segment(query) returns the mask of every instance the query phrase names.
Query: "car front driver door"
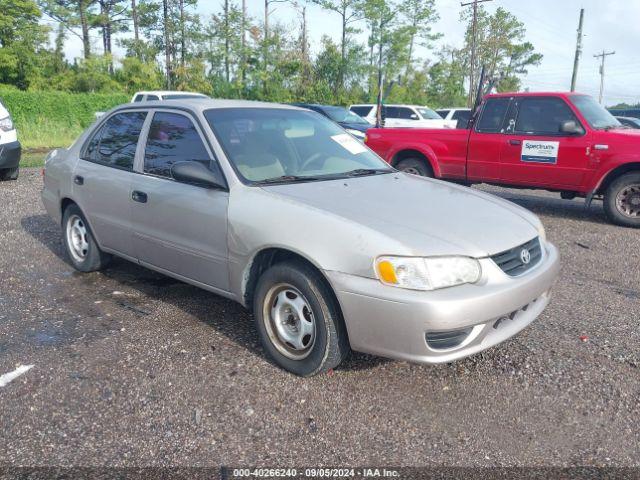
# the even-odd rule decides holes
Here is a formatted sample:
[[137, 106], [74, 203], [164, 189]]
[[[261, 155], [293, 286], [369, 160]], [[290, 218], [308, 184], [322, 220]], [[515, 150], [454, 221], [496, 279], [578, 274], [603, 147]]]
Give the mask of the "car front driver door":
[[[549, 186], [560, 189], [570, 189], [583, 184], [583, 179], [589, 168], [589, 136], [572, 110], [562, 98], [534, 96], [532, 97], [516, 98], [512, 117], [505, 135], [500, 160], [500, 181], [506, 184], [540, 186]], [[575, 122], [576, 131], [572, 133], [562, 132], [562, 125], [566, 122]]]

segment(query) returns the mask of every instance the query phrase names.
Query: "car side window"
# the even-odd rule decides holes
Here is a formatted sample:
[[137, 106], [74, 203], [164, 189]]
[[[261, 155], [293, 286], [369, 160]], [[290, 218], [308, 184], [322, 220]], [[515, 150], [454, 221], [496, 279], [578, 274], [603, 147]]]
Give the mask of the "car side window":
[[418, 116], [412, 109], [403, 107], [397, 107], [396, 109], [397, 113], [395, 118], [405, 119], [412, 120], [418, 120]]
[[187, 161], [196, 161], [202, 163], [208, 168], [215, 172], [215, 160], [211, 159], [209, 154], [196, 127], [188, 117], [182, 114], [166, 112], [156, 112], [150, 125], [144, 157], [144, 173], [170, 178], [172, 177], [171, 168], [175, 163]]
[[134, 97], [133, 102], [141, 102], [143, 99], [144, 95], [138, 94]]
[[565, 102], [561, 98], [547, 97], [532, 97], [521, 100], [518, 105], [518, 112], [515, 127], [515, 132], [520, 133], [543, 135], [557, 135], [562, 134], [560, 129], [563, 121], [574, 121], [579, 124], [578, 120]]
[[479, 120], [476, 129], [478, 132], [489, 133], [496, 133], [501, 131], [502, 125], [510, 103], [510, 98], [505, 97], [488, 99], [485, 103]]
[[470, 111], [463, 110], [459, 110], [454, 112], [452, 116], [452, 120], [456, 120], [457, 122], [456, 128], [466, 129], [468, 125], [471, 115]]
[[126, 112], [116, 114], [109, 118], [88, 143], [82, 158], [86, 160], [121, 169], [132, 170], [138, 141], [147, 112]]
[[436, 114], [437, 113], [444, 119], [446, 118], [450, 111], [451, 110], [436, 110]]
[[371, 111], [373, 107], [371, 106], [353, 106], [349, 109], [353, 112], [362, 117], [366, 117]]
[[154, 101], [159, 100], [159, 97], [156, 95], [148, 95], [147, 94], [146, 101]]

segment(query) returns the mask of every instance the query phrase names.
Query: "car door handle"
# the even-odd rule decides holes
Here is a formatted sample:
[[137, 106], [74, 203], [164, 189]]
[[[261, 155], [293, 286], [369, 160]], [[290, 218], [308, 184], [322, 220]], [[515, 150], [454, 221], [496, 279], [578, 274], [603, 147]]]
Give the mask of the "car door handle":
[[139, 191], [133, 191], [131, 196], [132, 200], [141, 203], [147, 203], [148, 197], [146, 193]]
[[515, 139], [511, 139], [507, 141], [510, 145], [517, 146], [521, 145], [522, 142], [519, 140]]
[[84, 183], [84, 177], [80, 176], [75, 176], [74, 179], [74, 183], [77, 185], [83, 185]]

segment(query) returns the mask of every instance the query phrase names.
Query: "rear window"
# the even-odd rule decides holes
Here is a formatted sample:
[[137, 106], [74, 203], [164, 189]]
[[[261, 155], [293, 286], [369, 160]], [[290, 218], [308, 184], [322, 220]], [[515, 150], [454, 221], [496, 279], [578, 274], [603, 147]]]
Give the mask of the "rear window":
[[371, 106], [353, 106], [349, 109], [353, 112], [362, 117], [366, 117], [371, 111], [373, 107]]
[[510, 103], [510, 99], [506, 97], [502, 98], [496, 98], [488, 99], [485, 103], [476, 129], [478, 132], [491, 133], [500, 132], [506, 113]]

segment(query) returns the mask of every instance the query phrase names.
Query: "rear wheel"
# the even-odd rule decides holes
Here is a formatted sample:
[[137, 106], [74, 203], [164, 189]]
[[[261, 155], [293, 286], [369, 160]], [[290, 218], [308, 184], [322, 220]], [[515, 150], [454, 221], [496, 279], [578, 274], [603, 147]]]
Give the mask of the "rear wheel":
[[433, 177], [433, 172], [430, 166], [426, 161], [420, 158], [407, 158], [397, 163], [396, 168], [401, 171], [410, 174], [428, 177]]
[[304, 262], [282, 262], [271, 267], [259, 278], [254, 299], [254, 314], [256, 325], [263, 347], [277, 365], [299, 376], [310, 376], [327, 371], [339, 365], [349, 352], [348, 340], [342, 317], [332, 293], [318, 272]]
[[0, 181], [17, 180], [19, 176], [19, 167], [14, 167], [16, 168], [4, 169], [0, 169]]
[[62, 224], [63, 230], [63, 240], [66, 251], [74, 267], [81, 272], [89, 272], [103, 269], [111, 261], [111, 256], [101, 251], [96, 242], [85, 218], [83, 214], [77, 205], [73, 204], [67, 207], [64, 212]]
[[640, 172], [633, 172], [621, 176], [612, 182], [608, 187], [604, 196], [604, 208], [607, 216], [611, 222], [623, 226], [640, 228]]

